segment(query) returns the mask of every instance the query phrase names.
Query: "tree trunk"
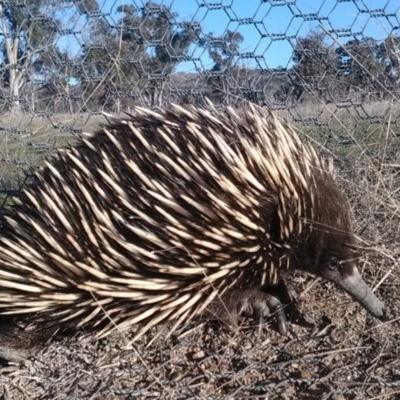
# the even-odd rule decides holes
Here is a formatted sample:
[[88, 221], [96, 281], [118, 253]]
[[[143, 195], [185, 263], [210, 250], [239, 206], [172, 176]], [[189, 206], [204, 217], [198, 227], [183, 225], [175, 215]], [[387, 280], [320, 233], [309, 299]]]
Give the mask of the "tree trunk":
[[18, 36], [18, 32], [10, 32], [4, 12], [4, 7], [0, 4], [0, 20], [4, 41], [6, 51], [6, 55], [4, 69], [9, 69], [9, 109], [13, 115], [21, 112], [20, 95], [20, 90], [24, 83], [24, 79], [26, 75], [27, 66], [30, 62], [33, 53], [29, 51], [25, 54], [23, 59], [18, 59], [18, 51], [20, 44], [20, 39]]

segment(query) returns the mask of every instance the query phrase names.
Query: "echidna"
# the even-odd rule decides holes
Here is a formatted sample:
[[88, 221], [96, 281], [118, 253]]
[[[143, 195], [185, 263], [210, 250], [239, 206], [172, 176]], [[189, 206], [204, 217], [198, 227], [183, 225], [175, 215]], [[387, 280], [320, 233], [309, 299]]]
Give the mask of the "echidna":
[[[175, 325], [212, 311], [224, 318], [231, 313], [233, 322], [241, 311], [252, 310], [258, 316], [281, 307], [280, 288], [283, 274], [288, 271], [305, 270], [333, 282], [346, 291], [376, 317], [384, 315], [384, 307], [362, 279], [357, 269], [357, 256], [354, 252], [349, 207], [334, 181], [332, 173], [310, 145], [303, 143], [290, 125], [252, 105], [236, 110], [229, 108], [221, 110], [171, 105], [156, 112], [138, 107], [125, 119], [113, 119], [93, 135], [83, 135], [78, 144], [61, 153], [37, 174], [37, 182], [25, 190], [22, 201], [4, 214], [0, 250], [0, 313], [34, 319], [39, 325], [49, 323], [58, 327], [95, 329], [101, 337], [117, 328], [139, 323], [139, 336], [158, 323], [174, 321]], [[279, 313], [281, 331], [287, 329], [283, 314]]]

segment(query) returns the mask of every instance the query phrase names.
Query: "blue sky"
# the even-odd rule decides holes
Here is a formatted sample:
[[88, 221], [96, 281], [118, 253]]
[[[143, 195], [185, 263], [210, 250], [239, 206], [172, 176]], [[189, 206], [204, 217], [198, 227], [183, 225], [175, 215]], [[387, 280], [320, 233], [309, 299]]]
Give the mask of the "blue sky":
[[[179, 14], [178, 20], [195, 21], [200, 23], [204, 33], [212, 32], [216, 35], [221, 35], [228, 29], [232, 31], [239, 31], [245, 37], [240, 49], [241, 53], [252, 53], [261, 57], [261, 64], [263, 68], [275, 68], [279, 66], [289, 67], [295, 37], [304, 36], [309, 30], [318, 26], [317, 18], [328, 29], [343, 30], [340, 39], [343, 43], [355, 37], [361, 38], [369, 36], [379, 40], [383, 39], [391, 33], [396, 34], [400, 33], [396, 27], [400, 25], [400, 2], [396, 0], [285, 0], [215, 0], [211, 2], [200, 0], [168, 0], [156, 2], [166, 5]], [[114, 11], [120, 4], [134, 4], [140, 8], [147, 1], [117, 0], [99, 0], [102, 11], [111, 13], [110, 17], [117, 21], [121, 16]], [[212, 63], [204, 50], [193, 46], [190, 53], [194, 57], [201, 57], [200, 68], [210, 68]], [[190, 72], [195, 70], [195, 63], [191, 62], [181, 63], [178, 70]], [[242, 66], [255, 67], [256, 63], [254, 59], [244, 57], [239, 61]], [[254, 23], [247, 23], [246, 18], [251, 19]]]
[[[321, 18], [320, 22], [328, 29], [345, 29], [350, 34], [361, 36], [369, 36], [379, 40], [387, 37], [394, 27], [400, 25], [400, 2], [396, 0], [354, 0], [340, 2], [335, 0], [299, 0], [285, 1], [275, 0], [263, 2], [259, 0], [223, 0], [216, 3], [226, 6], [226, 10], [214, 10], [197, 6], [203, 1], [187, 0], [175, 0], [172, 4], [172, 8], [178, 12], [181, 18], [200, 21], [204, 32], [213, 32], [218, 35], [223, 33], [226, 29], [237, 30], [245, 37], [241, 47], [241, 52], [253, 52], [258, 56], [263, 55], [264, 67], [274, 68], [281, 66], [285, 67], [289, 65], [295, 40], [286, 39], [283, 37], [296, 37], [305, 35], [309, 30], [318, 26], [318, 21], [314, 20], [308, 21], [308, 15], [312, 19], [316, 16]], [[248, 18], [261, 23], [253, 24], [239, 23], [233, 20], [237, 18], [243, 19]], [[254, 66], [254, 61], [243, 59], [242, 63]], [[352, 38], [348, 36], [340, 39], [344, 42]], [[377, 10], [383, 10], [386, 16], [382, 16]], [[398, 19], [394, 16], [388, 18], [387, 14], [395, 14]]]

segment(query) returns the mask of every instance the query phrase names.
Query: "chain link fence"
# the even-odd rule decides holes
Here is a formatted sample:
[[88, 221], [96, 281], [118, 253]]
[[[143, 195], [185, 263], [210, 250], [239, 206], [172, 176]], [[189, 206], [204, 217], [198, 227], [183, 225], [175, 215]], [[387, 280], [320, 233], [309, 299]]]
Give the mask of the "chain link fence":
[[106, 342], [89, 340], [52, 344], [22, 366], [9, 366], [0, 377], [0, 393], [4, 398], [179, 399], [261, 398], [300, 399], [396, 399], [400, 392], [400, 336], [399, 253], [398, 248], [400, 205], [400, 7], [397, 1], [369, 0], [222, 0], [218, 1], [184, 0], [150, 2], [129, 0], [0, 0], [0, 200], [4, 203], [18, 194], [35, 169], [59, 148], [73, 142], [77, 133], [94, 130], [103, 119], [102, 112], [121, 115], [137, 105], [155, 108], [171, 103], [204, 105], [206, 97], [219, 106], [240, 107], [243, 101], [250, 101], [270, 109], [290, 121], [336, 161], [339, 171], [340, 183], [348, 194], [356, 215], [356, 227], [369, 251], [364, 264], [364, 273], [391, 305], [392, 319], [376, 327], [357, 307], [328, 285], [296, 276], [294, 283], [300, 295], [298, 299], [314, 329], [294, 328], [290, 338], [281, 338], [273, 329], [264, 331], [258, 342], [246, 327], [232, 335], [204, 326], [194, 328], [195, 332], [166, 341], [160, 340], [147, 347], [150, 338], [127, 352], [120, 343], [129, 342], [129, 333]]

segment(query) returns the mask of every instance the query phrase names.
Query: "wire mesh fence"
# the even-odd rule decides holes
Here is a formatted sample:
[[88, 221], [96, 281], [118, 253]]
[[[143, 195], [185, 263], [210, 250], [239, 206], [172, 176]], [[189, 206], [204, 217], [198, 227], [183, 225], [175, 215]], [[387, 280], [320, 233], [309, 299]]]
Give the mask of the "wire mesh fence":
[[330, 399], [396, 398], [400, 390], [400, 330], [398, 318], [400, 307], [398, 242], [400, 207], [400, 9], [398, 2], [378, 0], [286, 0], [223, 0], [219, 1], [183, 0], [152, 2], [125, 0], [10, 0], [0, 2], [0, 190], [3, 202], [18, 194], [34, 170], [42, 165], [43, 159], [70, 142], [82, 131], [93, 131], [103, 119], [102, 111], [120, 115], [138, 105], [154, 108], [170, 103], [205, 105], [206, 98], [221, 106], [240, 107], [243, 101], [249, 101], [273, 110], [280, 116], [288, 120], [336, 160], [341, 184], [348, 195], [356, 215], [356, 228], [365, 239], [370, 251], [364, 262], [364, 272], [392, 305], [392, 321], [376, 326], [358, 309], [330, 287], [306, 278], [295, 278], [301, 300], [314, 329], [294, 328], [291, 338], [283, 338], [267, 328], [258, 343], [245, 327], [234, 335], [203, 326], [183, 340], [178, 336], [172, 341], [156, 341], [146, 350], [147, 338], [130, 351], [122, 350], [121, 342], [130, 342], [128, 332], [108, 342], [91, 340], [53, 343], [21, 367], [10, 366], [0, 377], [0, 390], [5, 398], [120, 398], [133, 399], [156, 398], [249, 398]]
[[[397, 125], [399, 73], [399, 15], [396, 2], [324, 1], [305, 2], [289, 1], [222, 1], [218, 2], [182, 1], [163, 2], [107, 1], [102, 3], [95, 0], [65, 1], [38, 0], [34, 1], [3, 1], [0, 7], [1, 39], [0, 102], [2, 141], [2, 161], [10, 174], [16, 165], [33, 167], [44, 153], [63, 144], [69, 137], [83, 129], [92, 129], [98, 122], [100, 112], [122, 113], [137, 104], [155, 107], [171, 102], [204, 104], [205, 96], [219, 105], [238, 106], [242, 100], [248, 100], [275, 110], [281, 110], [301, 126], [316, 127], [330, 140], [342, 144], [354, 144], [353, 135], [362, 134], [360, 140], [368, 146], [377, 139], [378, 133], [368, 141], [368, 127], [391, 125], [387, 144], [398, 143]], [[3, 186], [14, 190], [18, 185], [2, 173]]]

